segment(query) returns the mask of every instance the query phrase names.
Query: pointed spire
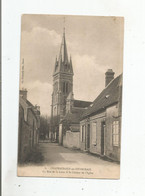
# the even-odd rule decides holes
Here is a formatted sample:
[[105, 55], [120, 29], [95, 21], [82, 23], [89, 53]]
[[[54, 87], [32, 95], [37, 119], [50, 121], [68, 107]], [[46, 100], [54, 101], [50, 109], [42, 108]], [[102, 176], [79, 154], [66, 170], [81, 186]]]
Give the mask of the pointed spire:
[[67, 50], [67, 48], [65, 36], [65, 27], [64, 25], [63, 32], [62, 40], [61, 44], [60, 51], [58, 59], [57, 58], [56, 56], [56, 60], [54, 73], [55, 74], [59, 72], [65, 72], [73, 74], [72, 62], [71, 57], [70, 55], [70, 62], [69, 60]]
[[55, 64], [54, 73], [57, 71], [58, 67], [58, 63], [57, 56], [56, 57]]
[[63, 36], [65, 36], [65, 25], [63, 28]]
[[70, 56], [70, 70], [73, 74], [73, 70], [72, 61], [71, 54]]
[[57, 54], [56, 56], [55, 65], [57, 62]]
[[63, 35], [65, 35], [65, 16], [64, 18], [64, 26], [63, 31]]
[[59, 60], [62, 54], [62, 62], [67, 63], [68, 62], [68, 58], [67, 49], [65, 37], [65, 27], [63, 31], [63, 36], [61, 45], [60, 49]]
[[73, 100], [74, 99], [74, 95], [73, 92], [70, 92], [67, 98], [67, 100]]

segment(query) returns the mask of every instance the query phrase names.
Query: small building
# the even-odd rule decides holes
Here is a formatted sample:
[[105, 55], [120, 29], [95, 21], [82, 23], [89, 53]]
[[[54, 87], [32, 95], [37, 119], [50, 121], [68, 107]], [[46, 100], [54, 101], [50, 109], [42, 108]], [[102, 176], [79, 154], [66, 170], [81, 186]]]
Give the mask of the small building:
[[101, 156], [105, 156], [111, 159], [116, 161], [120, 161], [121, 127], [121, 119], [122, 97], [122, 74], [117, 77], [114, 80], [114, 72], [110, 68], [106, 73], [106, 86], [105, 88], [88, 108], [82, 115], [82, 117], [80, 123], [80, 149], [83, 150], [88, 151], [92, 153], [97, 154]]
[[80, 137], [79, 131], [80, 133], [80, 120], [83, 113], [88, 107], [92, 102], [79, 100], [75, 100], [73, 97], [73, 93], [70, 93], [66, 100], [66, 113], [65, 115], [60, 122], [59, 127], [59, 144], [61, 144], [66, 147], [75, 148], [80, 148], [79, 135]]
[[[60, 130], [59, 128], [60, 133], [59, 136], [59, 144], [61, 144], [65, 147], [72, 148], [78, 148], [76, 149], [80, 148], [79, 137], [80, 136], [79, 131], [79, 125], [80, 113], [67, 113], [65, 117], [61, 122], [60, 125]], [[62, 134], [61, 132], [62, 129]]]
[[22, 89], [21, 91], [20, 89], [19, 107], [19, 131], [18, 136], [19, 134], [18, 143], [18, 161], [21, 162], [25, 161], [27, 158], [27, 157], [36, 146], [38, 143], [39, 136], [40, 118], [40, 107], [38, 106], [33, 106], [27, 99], [27, 91], [26, 89]]

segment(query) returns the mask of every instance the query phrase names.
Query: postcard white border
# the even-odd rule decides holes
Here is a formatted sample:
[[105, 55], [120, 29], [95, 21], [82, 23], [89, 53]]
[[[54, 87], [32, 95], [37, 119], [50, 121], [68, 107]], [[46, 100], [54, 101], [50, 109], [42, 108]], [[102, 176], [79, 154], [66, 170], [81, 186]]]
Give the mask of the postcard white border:
[[[2, 15], [2, 87], [3, 94], [2, 95], [3, 102], [2, 103], [2, 130], [3, 128], [2, 137], [2, 153], [3, 164], [2, 168], [3, 174], [3, 196], [29, 196], [33, 195], [38, 196], [59, 195], [93, 195], [91, 194], [102, 196], [123, 196], [121, 195], [133, 196], [144, 195], [145, 191], [144, 187], [145, 179], [145, 171], [144, 167], [145, 163], [145, 130], [144, 126], [145, 118], [145, 61], [145, 28], [144, 24], [145, 12], [144, 13], [145, 2], [141, 0], [115, 1], [117, 0], [82, 0], [78, 1], [78, 0], [69, 1], [65, 0], [52, 0], [54, 1], [46, 0], [3, 0], [2, 5], [3, 12]], [[22, 13], [35, 14], [56, 14], [87, 15], [110, 16], [123, 16], [125, 19], [124, 55], [123, 104], [123, 115], [121, 161], [121, 179], [119, 180], [74, 179], [54, 178], [35, 178], [17, 177], [17, 130], [18, 108], [19, 70], [20, 48], [20, 29], [21, 15]]]

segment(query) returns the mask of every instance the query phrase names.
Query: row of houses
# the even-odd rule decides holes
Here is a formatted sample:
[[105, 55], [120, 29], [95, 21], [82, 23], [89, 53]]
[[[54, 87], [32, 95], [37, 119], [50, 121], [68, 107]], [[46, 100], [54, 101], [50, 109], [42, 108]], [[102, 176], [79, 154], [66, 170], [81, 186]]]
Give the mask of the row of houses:
[[40, 107], [36, 105], [37, 106], [35, 106], [27, 100], [27, 91], [26, 89], [22, 89], [21, 91], [20, 89], [19, 106], [19, 121], [18, 146], [18, 162], [22, 162], [26, 161], [31, 152], [35, 149], [38, 143], [39, 136], [40, 120]]
[[[89, 103], [89, 107], [86, 107], [82, 110], [77, 113], [73, 111], [75, 107], [71, 108], [71, 110], [67, 110], [67, 112], [63, 119], [60, 121], [59, 128], [59, 144], [71, 148], [75, 148], [105, 157], [107, 157], [115, 161], [120, 161], [120, 155], [121, 133], [121, 119], [122, 97], [122, 74], [114, 79], [114, 73], [110, 68], [106, 73], [105, 80], [106, 86], [96, 99], [91, 103]], [[73, 101], [72, 97], [70, 100]], [[81, 106], [78, 104], [79, 108]], [[69, 105], [70, 108], [70, 104]]]

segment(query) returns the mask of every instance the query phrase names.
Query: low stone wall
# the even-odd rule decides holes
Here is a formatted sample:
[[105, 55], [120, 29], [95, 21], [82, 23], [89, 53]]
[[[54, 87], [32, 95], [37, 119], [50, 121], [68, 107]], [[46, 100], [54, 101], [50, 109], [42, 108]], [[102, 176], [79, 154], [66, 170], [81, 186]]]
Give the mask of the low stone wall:
[[63, 145], [64, 147], [73, 148], [79, 149], [80, 147], [79, 138], [79, 134], [80, 136], [79, 132], [75, 132], [67, 131], [65, 135], [63, 137]]

